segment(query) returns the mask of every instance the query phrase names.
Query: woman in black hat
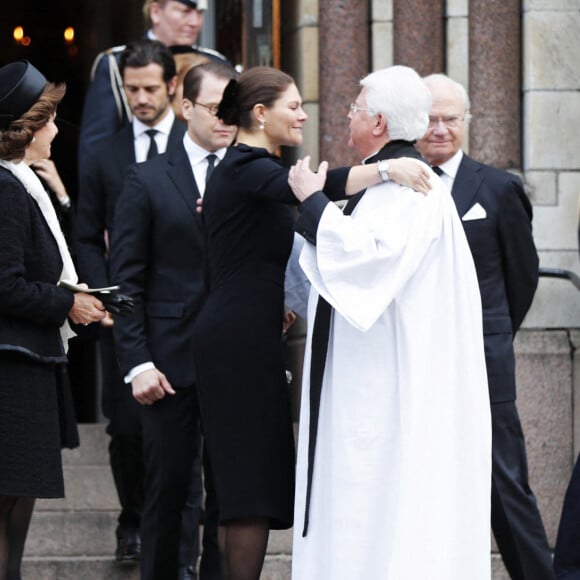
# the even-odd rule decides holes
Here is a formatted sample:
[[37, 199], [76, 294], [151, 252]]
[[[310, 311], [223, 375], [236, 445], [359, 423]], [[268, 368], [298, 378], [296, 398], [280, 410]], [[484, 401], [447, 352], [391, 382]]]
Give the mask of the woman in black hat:
[[35, 497], [64, 497], [61, 448], [78, 446], [78, 435], [65, 373], [67, 340], [73, 335], [67, 320], [86, 324], [107, 318], [103, 304], [92, 295], [84, 292], [74, 293], [57, 285], [61, 279], [77, 283], [74, 267], [48, 194], [30, 166], [39, 160], [49, 158], [51, 143], [58, 131], [54, 122], [57, 106], [65, 94], [65, 86], [48, 83], [43, 75], [27, 61], [20, 61], [0, 67], [0, 580], [19, 580], [22, 554]]

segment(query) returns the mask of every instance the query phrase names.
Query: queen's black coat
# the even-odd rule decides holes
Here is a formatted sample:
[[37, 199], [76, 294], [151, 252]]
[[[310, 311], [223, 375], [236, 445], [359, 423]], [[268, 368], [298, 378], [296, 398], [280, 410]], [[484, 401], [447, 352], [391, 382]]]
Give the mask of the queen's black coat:
[[22, 184], [6, 169], [0, 167], [0, 458], [0, 494], [40, 497], [58, 497], [63, 495], [61, 456], [61, 425], [71, 422], [70, 417], [62, 418], [62, 375], [60, 367], [66, 360], [59, 329], [66, 319], [74, 300], [72, 293], [56, 286], [62, 270], [62, 262], [57, 245], [36, 202], [26, 191]]

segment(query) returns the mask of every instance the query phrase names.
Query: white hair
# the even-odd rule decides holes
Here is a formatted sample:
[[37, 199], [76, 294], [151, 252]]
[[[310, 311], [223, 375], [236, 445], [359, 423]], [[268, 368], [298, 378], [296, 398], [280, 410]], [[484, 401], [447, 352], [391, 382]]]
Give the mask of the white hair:
[[405, 66], [397, 65], [374, 72], [368, 75], [360, 81], [361, 86], [366, 88], [366, 97], [367, 107], [375, 114], [381, 113], [387, 118], [389, 140], [396, 140], [415, 141], [423, 137], [428, 127], [432, 100], [431, 94], [424, 82], [414, 69]]
[[437, 85], [441, 86], [442, 85], [451, 87], [455, 89], [460, 97], [464, 108], [464, 119], [467, 124], [471, 120], [470, 108], [471, 108], [469, 96], [464, 86], [443, 73], [436, 73], [423, 77], [423, 80], [428, 87]]

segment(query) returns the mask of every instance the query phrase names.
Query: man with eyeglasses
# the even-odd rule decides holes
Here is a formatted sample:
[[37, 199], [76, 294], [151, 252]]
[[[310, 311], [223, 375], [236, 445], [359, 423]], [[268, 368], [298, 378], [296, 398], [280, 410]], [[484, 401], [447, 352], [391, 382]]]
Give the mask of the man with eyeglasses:
[[[143, 548], [141, 574], [142, 580], [178, 579], [178, 550], [181, 515], [187, 499], [192, 463], [198, 451], [199, 413], [197, 405], [195, 369], [191, 359], [193, 325], [205, 297], [204, 262], [204, 234], [196, 203], [204, 194], [206, 182], [235, 137], [235, 127], [223, 124], [215, 115], [225, 87], [236, 71], [222, 63], [210, 62], [191, 68], [184, 78], [182, 112], [187, 124], [187, 130], [178, 144], [165, 153], [129, 168], [116, 209], [110, 256], [111, 281], [134, 299], [134, 316], [115, 319], [114, 333], [117, 356], [125, 382], [131, 383], [134, 398], [140, 403], [143, 431], [146, 478], [145, 503], [141, 526]], [[219, 577], [214, 570], [205, 570], [205, 542], [200, 571], [200, 580], [213, 580]], [[196, 574], [185, 576], [180, 569], [179, 578], [197, 578]]]
[[463, 86], [443, 74], [429, 75], [424, 80], [433, 97], [429, 127], [426, 134], [417, 144], [417, 148], [436, 170], [452, 194], [472, 252], [478, 276], [483, 309], [483, 327], [492, 420], [492, 497], [491, 522], [498, 547], [511, 578], [518, 580], [550, 580], [554, 578], [549, 547], [534, 495], [529, 486], [524, 438], [516, 406], [515, 358], [512, 340], [530, 307], [538, 282], [538, 258], [532, 235], [532, 208], [519, 178], [511, 173], [480, 163], [465, 155], [462, 148], [470, 116], [468, 96]]

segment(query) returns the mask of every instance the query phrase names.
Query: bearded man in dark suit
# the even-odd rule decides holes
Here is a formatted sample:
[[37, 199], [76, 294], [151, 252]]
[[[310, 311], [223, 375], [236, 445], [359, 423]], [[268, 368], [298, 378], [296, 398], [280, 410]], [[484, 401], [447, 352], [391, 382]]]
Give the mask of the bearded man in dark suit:
[[[176, 83], [175, 60], [168, 48], [156, 41], [145, 40], [128, 46], [121, 56], [121, 66], [127, 99], [133, 113], [133, 120], [114, 135], [103, 140], [86, 160], [85, 171], [81, 174], [77, 208], [77, 257], [79, 270], [90, 287], [98, 288], [110, 286], [108, 255], [108, 243], [114, 228], [116, 205], [127, 169], [132, 163], [144, 161], [149, 156], [180, 145], [185, 129], [185, 125], [176, 119], [171, 106]], [[111, 438], [109, 448], [111, 467], [121, 506], [116, 534], [117, 538], [116, 561], [121, 562], [137, 562], [140, 557], [140, 523], [143, 506], [143, 468], [141, 422], [139, 406], [132, 398], [130, 389], [123, 383], [114, 354], [112, 330], [101, 327], [99, 345], [103, 381], [102, 406], [109, 423], [106, 429]], [[151, 138], [147, 131], [155, 131]]]
[[548, 543], [535, 497], [529, 485], [524, 437], [516, 406], [515, 360], [513, 339], [531, 305], [538, 281], [538, 258], [532, 235], [532, 208], [518, 176], [471, 159], [461, 150], [469, 118], [469, 99], [463, 86], [444, 75], [438, 74], [424, 78], [433, 98], [429, 129], [416, 146], [450, 190], [461, 218], [476, 267], [482, 302], [484, 339], [492, 419], [492, 500], [491, 523], [498, 547], [511, 578], [515, 580], [552, 580], [554, 576]]

